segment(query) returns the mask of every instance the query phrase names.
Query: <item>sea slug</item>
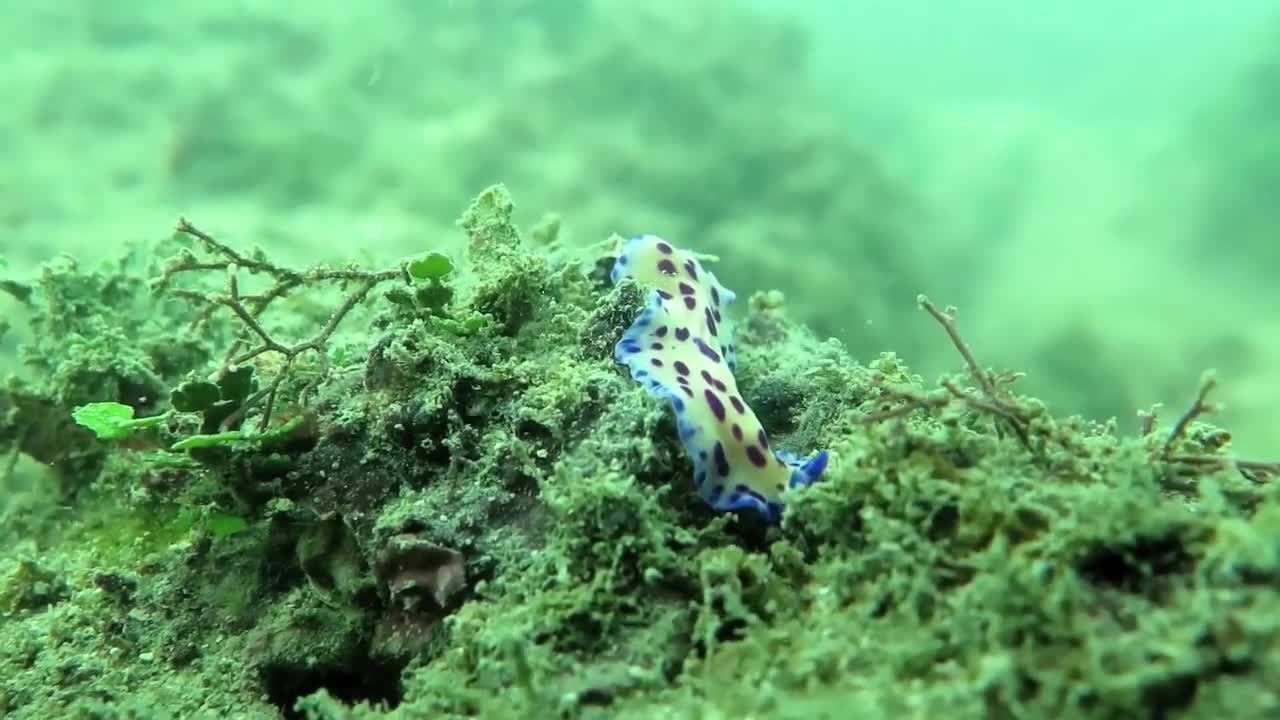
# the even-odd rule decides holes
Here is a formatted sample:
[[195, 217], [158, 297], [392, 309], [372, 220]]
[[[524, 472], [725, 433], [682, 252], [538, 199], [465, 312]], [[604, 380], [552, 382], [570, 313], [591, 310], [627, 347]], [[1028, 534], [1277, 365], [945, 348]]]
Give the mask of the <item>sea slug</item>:
[[669, 401], [675, 413], [680, 438], [694, 464], [694, 481], [700, 496], [717, 511], [754, 508], [770, 522], [780, 521], [787, 490], [812, 484], [822, 475], [829, 457], [824, 450], [805, 460], [785, 451], [772, 450], [763, 427], [736, 387], [732, 326], [725, 309], [736, 298], [692, 253], [679, 249], [657, 236], [643, 235], [623, 241], [610, 278], [615, 284], [629, 277], [650, 290], [648, 303], [614, 348], [614, 359], [629, 367], [631, 377], [645, 386], [651, 393]]

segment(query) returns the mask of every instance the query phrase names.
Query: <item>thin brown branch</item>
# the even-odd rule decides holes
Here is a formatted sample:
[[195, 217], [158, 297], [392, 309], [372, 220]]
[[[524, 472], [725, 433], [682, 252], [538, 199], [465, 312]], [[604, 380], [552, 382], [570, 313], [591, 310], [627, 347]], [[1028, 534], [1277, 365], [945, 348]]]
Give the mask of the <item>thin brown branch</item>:
[[892, 401], [903, 402], [899, 406], [860, 416], [857, 421], [861, 424], [873, 424], [896, 418], [903, 417], [921, 409], [938, 408], [948, 405], [952, 400], [947, 394], [924, 395], [897, 390], [887, 390], [882, 398], [878, 398], [879, 402]]
[[1137, 414], [1139, 421], [1139, 437], [1147, 437], [1153, 432], [1158, 421], [1159, 411], [1163, 405], [1157, 404], [1153, 405], [1146, 411], [1139, 410]]
[[1215, 413], [1220, 408], [1207, 402], [1208, 395], [1216, 386], [1216, 379], [1212, 372], [1206, 372], [1202, 377], [1194, 402], [1178, 419], [1162, 447], [1162, 455], [1168, 456], [1176, 442], [1183, 438], [1188, 428], [1192, 422], [1202, 415]]
[[963, 391], [950, 381], [943, 381], [942, 386], [957, 399], [965, 402], [975, 408], [995, 415], [1011, 428], [1023, 446], [1030, 452], [1033, 448], [1028, 430], [1028, 420], [1020, 409], [1003, 401], [997, 386], [1012, 382], [1021, 375], [1014, 373], [1004, 373], [994, 376], [978, 363], [971, 349], [961, 336], [956, 325], [956, 309], [949, 307], [945, 310], [939, 309], [926, 295], [917, 295], [917, 303], [941, 325], [968, 368], [970, 374], [978, 385], [983, 397], [978, 397]]
[[[1197, 475], [1233, 468], [1251, 482], [1262, 483], [1273, 477], [1280, 476], [1280, 462], [1243, 460], [1225, 455], [1199, 454], [1174, 454], [1173, 450], [1179, 441], [1184, 439], [1192, 422], [1202, 416], [1218, 412], [1221, 407], [1208, 401], [1208, 396], [1216, 387], [1216, 379], [1211, 371], [1202, 375], [1194, 401], [1178, 419], [1159, 451], [1159, 457], [1172, 465], [1190, 469]], [[1211, 451], [1224, 446], [1230, 439], [1230, 434], [1221, 432], [1202, 443]], [[1151, 417], [1154, 425], [1154, 407], [1151, 413], [1142, 417]], [[1148, 428], [1144, 435], [1151, 433]]]
[[[322, 352], [347, 315], [380, 283], [403, 277], [403, 270], [399, 266], [378, 271], [365, 271], [355, 267], [331, 268], [322, 266], [301, 270], [278, 265], [258, 252], [246, 255], [196, 227], [184, 217], [177, 224], [177, 231], [197, 240], [216, 260], [201, 259], [187, 249], [165, 267], [163, 275], [152, 283], [155, 289], [208, 306], [225, 307], [241, 322], [242, 328], [230, 344], [223, 359], [223, 372], [268, 353], [283, 355], [283, 365], [267, 386], [252, 394], [240, 408], [228, 418], [226, 424], [242, 422], [245, 414], [258, 402], [262, 402], [261, 426], [264, 431], [268, 427], [278, 399], [279, 390], [293, 369], [298, 356], [311, 351]], [[347, 295], [318, 332], [305, 340], [290, 344], [276, 338], [261, 321], [262, 316], [273, 303], [298, 287], [323, 282], [358, 283], [358, 287]], [[183, 288], [168, 288], [171, 279], [183, 272], [224, 270], [228, 279], [224, 293], [203, 293]], [[269, 276], [274, 282], [261, 293], [246, 295], [241, 293], [238, 276], [240, 270]], [[207, 308], [198, 318], [208, 319]]]
[[925, 296], [922, 294], [917, 296], [917, 302], [925, 310], [942, 326], [953, 344], [966, 363], [971, 374], [979, 386], [988, 397], [994, 397], [996, 391], [995, 384], [986, 370], [979, 365], [967, 343], [961, 338], [956, 325], [954, 307], [941, 310]]

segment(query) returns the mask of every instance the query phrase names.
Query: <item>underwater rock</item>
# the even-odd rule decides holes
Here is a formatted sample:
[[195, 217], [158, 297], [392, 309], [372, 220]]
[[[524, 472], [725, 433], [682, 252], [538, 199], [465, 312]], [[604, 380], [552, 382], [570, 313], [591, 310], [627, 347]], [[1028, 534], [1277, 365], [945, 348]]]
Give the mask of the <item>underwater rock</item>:
[[389, 605], [375, 632], [372, 651], [379, 656], [405, 659], [421, 651], [435, 636], [435, 630], [439, 622], [453, 607], [453, 602], [466, 586], [465, 559], [461, 552], [433, 544], [415, 534], [403, 533], [391, 538], [378, 554], [375, 563], [375, 572], [380, 583], [386, 586], [389, 594]]

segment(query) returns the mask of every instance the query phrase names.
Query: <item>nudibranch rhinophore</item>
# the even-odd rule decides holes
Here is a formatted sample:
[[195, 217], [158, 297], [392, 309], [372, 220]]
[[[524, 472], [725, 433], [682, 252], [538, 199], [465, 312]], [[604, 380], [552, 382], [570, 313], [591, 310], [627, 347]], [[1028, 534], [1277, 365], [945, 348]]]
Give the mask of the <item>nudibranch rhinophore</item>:
[[701, 497], [717, 511], [756, 508], [770, 523], [780, 520], [786, 491], [814, 483], [826, 468], [829, 454], [824, 450], [805, 460], [785, 451], [772, 451], [763, 427], [736, 387], [732, 326], [725, 309], [736, 298], [693, 254], [652, 235], [643, 235], [623, 241], [610, 278], [615, 284], [628, 277], [650, 289], [648, 303], [614, 348], [614, 359], [628, 366], [632, 377], [655, 395], [669, 401], [675, 413], [680, 438], [694, 465], [694, 482]]

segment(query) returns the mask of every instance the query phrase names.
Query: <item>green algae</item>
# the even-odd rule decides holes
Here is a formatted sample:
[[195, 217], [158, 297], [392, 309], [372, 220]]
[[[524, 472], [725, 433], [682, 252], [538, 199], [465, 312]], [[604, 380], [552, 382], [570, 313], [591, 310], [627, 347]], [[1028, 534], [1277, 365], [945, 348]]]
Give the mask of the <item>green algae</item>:
[[[1045, 717], [1261, 717], [1277, 709], [1280, 495], [1216, 463], [1191, 472], [1161, 452], [1170, 428], [1121, 437], [1112, 426], [1056, 417], [1042, 404], [1004, 389], [994, 398], [937, 396], [894, 354], [860, 365], [839, 345], [792, 323], [778, 294], [753, 296], [741, 327], [741, 388], [782, 447], [830, 447], [835, 459], [824, 481], [795, 495], [780, 528], [765, 528], [750, 517], [718, 517], [697, 500], [669, 413], [614, 367], [608, 352], [641, 304], [634, 285], [602, 286], [595, 256], [544, 252], [523, 242], [508, 191], [497, 185], [481, 194], [459, 222], [469, 250], [449, 277], [452, 300], [429, 313], [408, 312], [385, 294], [368, 301], [367, 322], [334, 337], [353, 357], [312, 377], [310, 399], [287, 398], [307, 415], [305, 442], [221, 446], [191, 459], [153, 447], [80, 441], [98, 460], [48, 519], [62, 529], [5, 551], [0, 579], [0, 706], [12, 716], [157, 717], [842, 717], [854, 708], [863, 716]], [[393, 602], [390, 587], [432, 582], [432, 567], [404, 565], [405, 578], [377, 576], [375, 559], [405, 537], [463, 554], [467, 586], [446, 605]], [[121, 396], [119, 380], [83, 385], [80, 373], [61, 373], [43, 385], [12, 385], [3, 402], [21, 408], [36, 388], [47, 413]], [[79, 346], [112, 347], [131, 318], [101, 303], [74, 305], [115, 322], [81, 325]], [[1177, 440], [1178, 454], [1222, 458], [1221, 432], [1196, 419]], [[140, 364], [175, 389], [204, 367], [149, 360], [144, 353], [113, 372]], [[102, 276], [62, 266], [59, 283], [101, 288]], [[35, 305], [54, 328], [68, 305]], [[194, 358], [213, 363], [222, 329]], [[59, 363], [64, 347], [49, 343], [41, 363]], [[110, 282], [139, 287], [146, 277], [125, 274]]]

